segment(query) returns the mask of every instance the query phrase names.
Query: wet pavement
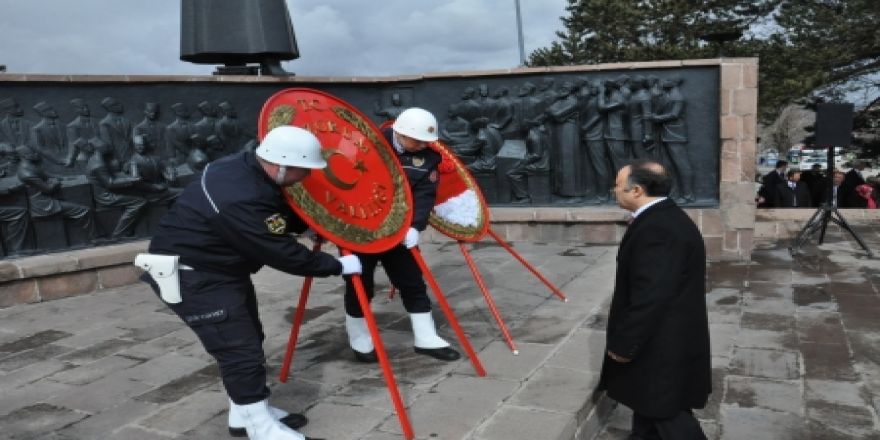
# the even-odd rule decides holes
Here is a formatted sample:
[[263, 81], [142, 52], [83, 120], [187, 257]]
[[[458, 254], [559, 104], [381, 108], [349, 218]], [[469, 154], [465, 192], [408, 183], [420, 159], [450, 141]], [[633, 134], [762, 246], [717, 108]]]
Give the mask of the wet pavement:
[[[605, 318], [613, 284], [616, 247], [528, 243], [516, 243], [516, 248], [569, 296], [569, 303], [562, 303], [498, 245], [476, 244], [472, 252], [521, 353], [511, 355], [455, 244], [426, 244], [423, 251], [489, 375], [479, 378], [467, 358], [446, 364], [412, 353], [408, 319], [398, 299], [387, 299], [388, 280], [378, 276], [379, 294], [373, 306], [418, 439], [625, 439], [629, 421], [628, 410], [618, 405], [604, 424], [601, 409], [590, 399], [602, 357]], [[880, 439], [880, 290], [880, 260], [865, 259], [850, 239], [831, 227], [827, 243], [793, 259], [782, 243], [757, 248], [750, 263], [719, 262], [709, 264], [708, 296], [712, 342], [714, 390], [708, 407], [696, 413], [710, 439]], [[0, 310], [0, 439], [226, 439], [226, 399], [213, 362], [192, 334], [141, 284], [104, 292]], [[353, 363], [342, 323], [342, 282], [337, 278], [315, 280], [290, 380], [282, 385], [277, 378], [301, 279], [266, 269], [255, 277], [264, 325], [273, 404], [307, 414], [311, 421], [302, 432], [331, 440], [374, 440], [403, 438], [378, 367]], [[865, 227], [858, 230], [873, 249], [880, 251], [880, 229]], [[434, 314], [444, 338], [456, 340], [437, 306]]]
[[[696, 412], [710, 439], [806, 439], [825, 440], [848, 439], [880, 439], [880, 294], [880, 260], [868, 259], [849, 235], [829, 226], [825, 245], [805, 247], [801, 256], [792, 257], [785, 242], [760, 247], [754, 251], [752, 264], [714, 263], [710, 265], [708, 299], [712, 342], [714, 391], [707, 408]], [[618, 406], [599, 440], [625, 439], [628, 432], [631, 412]], [[875, 253], [880, 251], [880, 228], [860, 227], [858, 231]]]

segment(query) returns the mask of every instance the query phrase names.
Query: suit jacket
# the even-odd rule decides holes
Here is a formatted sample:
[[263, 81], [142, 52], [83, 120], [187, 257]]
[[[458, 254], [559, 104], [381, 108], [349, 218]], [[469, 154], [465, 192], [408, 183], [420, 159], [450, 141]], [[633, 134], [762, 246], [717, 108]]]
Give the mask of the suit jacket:
[[809, 190], [804, 183], [797, 181], [794, 190], [789, 185], [787, 181], [777, 185], [774, 195], [774, 206], [778, 208], [809, 208], [812, 204]]
[[856, 169], [852, 169], [846, 173], [840, 190], [842, 194], [839, 195], [838, 199], [839, 207], [844, 208], [866, 208], [866, 200], [859, 196], [855, 189], [857, 186], [865, 183], [864, 179]]
[[778, 184], [786, 182], [786, 181], [775, 169], [766, 174], [762, 179], [762, 186], [760, 189], [758, 194], [765, 199], [765, 203], [758, 206], [760, 207], [774, 207], [774, 192]]
[[612, 398], [645, 417], [668, 418], [682, 410], [705, 407], [711, 388], [711, 365], [708, 322], [705, 295], [706, 256], [702, 236], [693, 221], [668, 198], [642, 212], [629, 227], [620, 244], [615, 285], [608, 321], [605, 350], [632, 359], [630, 363], [619, 363], [605, 356], [599, 386]]

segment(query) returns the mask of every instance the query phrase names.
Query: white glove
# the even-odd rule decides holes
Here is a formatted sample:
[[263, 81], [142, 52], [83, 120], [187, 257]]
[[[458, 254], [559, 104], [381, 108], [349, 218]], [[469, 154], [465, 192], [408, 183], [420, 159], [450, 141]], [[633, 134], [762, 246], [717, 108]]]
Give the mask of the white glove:
[[403, 243], [406, 248], [410, 249], [417, 246], [419, 241], [419, 231], [414, 228], [410, 227], [405, 236]]
[[343, 265], [342, 275], [359, 274], [362, 272], [362, 266], [357, 256], [353, 255], [347, 255], [338, 258], [338, 261]]

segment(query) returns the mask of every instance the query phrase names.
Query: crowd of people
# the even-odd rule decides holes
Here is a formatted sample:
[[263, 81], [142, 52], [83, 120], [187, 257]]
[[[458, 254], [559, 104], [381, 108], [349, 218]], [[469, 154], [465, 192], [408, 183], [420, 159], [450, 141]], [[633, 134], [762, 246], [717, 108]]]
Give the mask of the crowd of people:
[[864, 171], [868, 167], [865, 161], [855, 161], [849, 171], [832, 170], [832, 183], [830, 191], [827, 186], [827, 174], [820, 164], [814, 164], [810, 170], [803, 171], [796, 169], [789, 169], [788, 161], [778, 160], [774, 169], [763, 176], [760, 181], [761, 185], [756, 198], [757, 206], [764, 208], [803, 208], [818, 207], [827, 202], [838, 208], [877, 209], [880, 182], [874, 178], [866, 178]]

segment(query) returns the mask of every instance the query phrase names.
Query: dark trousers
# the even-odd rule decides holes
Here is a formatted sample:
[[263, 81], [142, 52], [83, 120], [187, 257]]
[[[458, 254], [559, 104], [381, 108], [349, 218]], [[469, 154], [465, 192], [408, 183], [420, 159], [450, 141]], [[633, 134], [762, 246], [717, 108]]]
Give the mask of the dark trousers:
[[586, 141], [589, 160], [592, 167], [591, 171], [595, 174], [596, 188], [596, 195], [603, 201], [608, 200], [610, 196], [610, 185], [615, 178], [609, 168], [609, 155], [603, 140], [593, 140], [587, 139]]
[[[362, 263], [363, 271], [361, 276], [369, 301], [374, 297], [374, 274], [377, 265], [380, 261], [390, 281], [399, 292], [405, 308], [409, 313], [422, 313], [431, 311], [431, 304], [426, 292], [426, 287], [421, 271], [410, 250], [401, 244], [387, 251], [379, 254], [356, 254]], [[352, 281], [350, 276], [346, 276], [345, 306], [347, 315], [354, 317], [363, 317], [363, 312], [357, 299]]]
[[[674, 174], [678, 178], [674, 180], [674, 192], [677, 192], [679, 196], [686, 198], [694, 198], [693, 185], [694, 173], [687, 150], [685, 143], [669, 142], [664, 143], [670, 160]], [[775, 188], [770, 188], [771, 194]]]
[[662, 419], [648, 418], [633, 412], [632, 425], [632, 432], [629, 438], [631, 440], [706, 440], [706, 436], [703, 432], [699, 423], [693, 415], [691, 411], [681, 411], [673, 417]]
[[[182, 302], [168, 306], [196, 333], [205, 349], [218, 363], [222, 380], [230, 398], [239, 406], [267, 399], [270, 393], [266, 384], [267, 376], [262, 345], [264, 338], [253, 285], [249, 279], [205, 272], [182, 270], [180, 281]], [[149, 282], [158, 295], [158, 287], [146, 273], [142, 279]]]
[[[81, 232], [87, 236], [89, 240], [94, 239], [96, 235], [96, 227], [91, 210], [85, 206], [65, 201], [59, 201], [61, 209], [59, 213], [63, 218], [72, 220], [73, 225], [81, 229]], [[31, 212], [33, 218], [45, 217], [37, 213]]]
[[137, 222], [141, 218], [141, 213], [145, 208], [147, 204], [147, 200], [143, 198], [139, 197], [124, 195], [118, 195], [114, 201], [107, 201], [95, 200], [99, 206], [112, 207], [120, 207], [124, 208], [123, 212], [111, 235], [112, 238], [118, 238], [131, 235]]
[[4, 244], [6, 251], [9, 255], [15, 255], [29, 245], [28, 240], [28, 232], [30, 221], [27, 209], [22, 207], [0, 206], [0, 221], [5, 225]]

